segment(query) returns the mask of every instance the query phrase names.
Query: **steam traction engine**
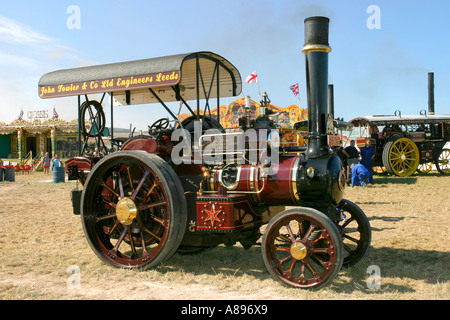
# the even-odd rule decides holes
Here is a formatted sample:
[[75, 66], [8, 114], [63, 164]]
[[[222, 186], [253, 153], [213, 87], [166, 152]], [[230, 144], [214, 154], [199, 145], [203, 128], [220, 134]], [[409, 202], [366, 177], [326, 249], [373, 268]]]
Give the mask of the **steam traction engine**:
[[[370, 244], [371, 234], [368, 220], [360, 208], [343, 197], [345, 177], [340, 160], [330, 152], [330, 137], [326, 135], [327, 121], [327, 85], [328, 54], [331, 50], [328, 44], [328, 18], [313, 17], [305, 20], [305, 44], [303, 50], [306, 56], [309, 128], [307, 149], [280, 149], [275, 164], [264, 161], [252, 161], [249, 152], [268, 154], [277, 147], [277, 140], [271, 137], [272, 124], [267, 114], [243, 126], [244, 130], [237, 133], [224, 133], [218, 121], [206, 116], [198, 117], [199, 113], [172, 127], [166, 119], [159, 120], [150, 127], [149, 134], [131, 138], [122, 145], [119, 151], [100, 158], [75, 158], [70, 161], [67, 168], [72, 179], [79, 179], [84, 185], [79, 204], [83, 229], [90, 246], [100, 259], [111, 266], [126, 268], [145, 268], [154, 266], [171, 257], [175, 252], [192, 253], [221, 244], [229, 246], [240, 242], [245, 249], [256, 244], [261, 237], [260, 228], [267, 224], [261, 242], [263, 260], [270, 274], [285, 285], [301, 288], [315, 288], [327, 285], [335, 278], [343, 265], [352, 266], [366, 254]], [[226, 73], [239, 82], [241, 76], [231, 73], [232, 65], [218, 55], [204, 53], [182, 56], [183, 63], [198, 66], [187, 70], [197, 70], [197, 100], [199, 96], [199, 61], [214, 62], [217, 68], [212, 74], [212, 78], [217, 77], [217, 97], [225, 90], [218, 74]], [[229, 139], [233, 135], [244, 135], [244, 148], [215, 148], [216, 153], [235, 160], [206, 162], [207, 150], [203, 144], [209, 137]], [[130, 104], [135, 99], [156, 99], [166, 107], [157, 90], [150, 85], [134, 90], [130, 87], [122, 92], [118, 88], [114, 93], [117, 101], [124, 101]], [[172, 90], [176, 100], [186, 104], [183, 94], [187, 95], [190, 87], [175, 82], [166, 87]], [[258, 138], [267, 132], [269, 136], [265, 145], [253, 148], [248, 134], [252, 129]], [[60, 79], [48, 74], [41, 79], [40, 86], [50, 92]], [[182, 148], [175, 134], [182, 140], [199, 142]], [[186, 161], [175, 161], [174, 156], [181, 150]], [[187, 78], [187, 71], [180, 72], [178, 81]], [[195, 136], [195, 126], [201, 130], [200, 138]], [[210, 89], [202, 97], [207, 99], [214, 90]], [[236, 85], [231, 92], [237, 96]], [[105, 75], [92, 80], [106, 79]], [[104, 72], [109, 67], [100, 67]]]

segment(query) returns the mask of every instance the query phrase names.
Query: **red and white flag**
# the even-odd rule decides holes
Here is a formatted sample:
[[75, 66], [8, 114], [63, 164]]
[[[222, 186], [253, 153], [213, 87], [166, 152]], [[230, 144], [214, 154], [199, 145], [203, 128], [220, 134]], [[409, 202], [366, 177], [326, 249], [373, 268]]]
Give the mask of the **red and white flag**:
[[249, 84], [257, 83], [257, 76], [256, 71], [252, 73], [246, 78], [246, 82]]

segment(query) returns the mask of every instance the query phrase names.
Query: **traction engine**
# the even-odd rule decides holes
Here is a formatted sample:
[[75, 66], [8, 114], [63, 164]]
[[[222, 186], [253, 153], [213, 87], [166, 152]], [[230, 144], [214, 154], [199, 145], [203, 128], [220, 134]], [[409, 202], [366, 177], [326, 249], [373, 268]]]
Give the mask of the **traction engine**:
[[[94, 165], [82, 158], [73, 159], [68, 166], [69, 178], [81, 180], [84, 187], [74, 208], [79, 208], [84, 232], [92, 249], [101, 260], [112, 266], [124, 268], [143, 268], [152, 267], [168, 259], [175, 253], [192, 254], [220, 245], [232, 246], [239, 242], [245, 249], [261, 244], [263, 259], [269, 273], [284, 285], [300, 288], [319, 288], [331, 283], [343, 266], [355, 265], [366, 253], [371, 241], [370, 225], [364, 213], [357, 205], [343, 198], [345, 182], [344, 170], [339, 158], [331, 152], [333, 137], [327, 135], [328, 117], [327, 99], [328, 83], [328, 55], [331, 49], [328, 43], [328, 17], [313, 17], [305, 20], [305, 43], [302, 51], [306, 58], [309, 130], [307, 147], [279, 148], [276, 132], [268, 114], [264, 113], [254, 121], [241, 121], [241, 130], [226, 134], [218, 122], [205, 116], [200, 119], [189, 118], [173, 127], [164, 119], [159, 120], [149, 128], [149, 135], [134, 137], [123, 143], [120, 150], [102, 158]], [[194, 147], [182, 147], [183, 141], [194, 141]], [[262, 100], [261, 107], [267, 106], [267, 100]], [[196, 138], [196, 129], [200, 128], [201, 134]], [[179, 140], [174, 138], [175, 132], [180, 136]], [[183, 154], [175, 161], [174, 155]], [[209, 157], [214, 161], [205, 161]]]

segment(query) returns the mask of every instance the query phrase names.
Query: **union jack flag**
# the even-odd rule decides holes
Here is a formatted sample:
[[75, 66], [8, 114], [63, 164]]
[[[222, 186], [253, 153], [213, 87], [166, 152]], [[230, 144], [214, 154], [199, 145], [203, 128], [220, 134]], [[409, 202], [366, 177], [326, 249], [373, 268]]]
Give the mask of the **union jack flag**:
[[252, 73], [246, 78], [246, 82], [250, 84], [258, 82], [257, 81], [257, 76], [256, 71]]
[[55, 108], [54, 106], [53, 111], [52, 119], [56, 119], [60, 117], [59, 116], [55, 109]]
[[299, 93], [299, 87], [297, 82], [296, 84], [295, 84], [291, 86], [290, 87], [290, 88], [295, 96], [297, 96]]
[[18, 117], [15, 121], [23, 120], [23, 115], [24, 113], [22, 109], [21, 110], [21, 111]]

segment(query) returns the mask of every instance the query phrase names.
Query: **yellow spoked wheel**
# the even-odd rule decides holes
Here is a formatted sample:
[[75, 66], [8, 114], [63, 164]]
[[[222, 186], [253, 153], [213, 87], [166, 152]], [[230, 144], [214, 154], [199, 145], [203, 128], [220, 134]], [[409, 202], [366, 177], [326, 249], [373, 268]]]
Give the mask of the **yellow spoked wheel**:
[[419, 165], [420, 161], [420, 154], [418, 148], [414, 142], [407, 138], [400, 138], [394, 141], [389, 141], [385, 146], [383, 150], [382, 158], [384, 166], [389, 173], [399, 176], [404, 177], [412, 175], [417, 169]]
[[427, 162], [429, 163], [423, 163], [418, 166], [417, 171], [420, 173], [427, 173], [431, 171], [433, 166], [433, 163], [431, 162]]
[[437, 170], [442, 174], [450, 174], [450, 149], [442, 149], [442, 150], [438, 155], [435, 162]]

